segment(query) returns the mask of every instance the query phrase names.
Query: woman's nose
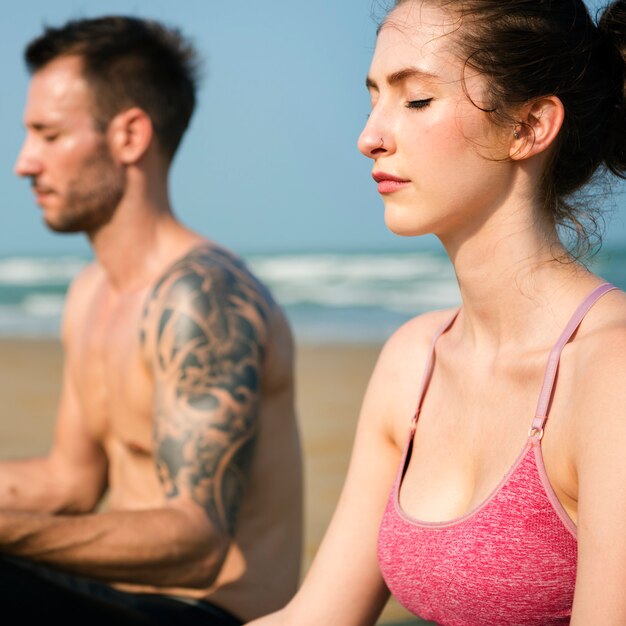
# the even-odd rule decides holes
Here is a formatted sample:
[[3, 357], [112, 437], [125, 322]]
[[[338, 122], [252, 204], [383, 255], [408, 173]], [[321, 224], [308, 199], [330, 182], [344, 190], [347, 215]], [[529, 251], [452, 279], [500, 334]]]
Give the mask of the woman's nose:
[[366, 157], [375, 158], [387, 153], [392, 149], [392, 141], [389, 133], [379, 124], [378, 115], [374, 118], [374, 113], [371, 114], [358, 140], [358, 148]]

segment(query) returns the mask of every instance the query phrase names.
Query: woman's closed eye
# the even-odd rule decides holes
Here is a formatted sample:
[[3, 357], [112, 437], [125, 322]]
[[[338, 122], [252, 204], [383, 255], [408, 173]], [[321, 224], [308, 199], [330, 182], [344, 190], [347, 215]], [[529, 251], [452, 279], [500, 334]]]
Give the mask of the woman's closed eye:
[[406, 107], [410, 109], [419, 109], [426, 108], [431, 102], [434, 98], [427, 98], [425, 99], [414, 100], [406, 102]]

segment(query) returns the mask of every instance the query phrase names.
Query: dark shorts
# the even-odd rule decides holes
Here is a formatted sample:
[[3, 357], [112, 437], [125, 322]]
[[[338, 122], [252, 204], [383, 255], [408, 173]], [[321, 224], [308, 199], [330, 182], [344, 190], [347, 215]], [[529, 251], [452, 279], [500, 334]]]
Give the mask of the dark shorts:
[[14, 616], [11, 623], [31, 624], [61, 623], [65, 626], [159, 626], [163, 625], [174, 626], [240, 626], [243, 622], [216, 606], [204, 601], [191, 601], [154, 594], [136, 594], [119, 591], [104, 583], [78, 576], [68, 574], [21, 559], [0, 557], [0, 603], [4, 615]]

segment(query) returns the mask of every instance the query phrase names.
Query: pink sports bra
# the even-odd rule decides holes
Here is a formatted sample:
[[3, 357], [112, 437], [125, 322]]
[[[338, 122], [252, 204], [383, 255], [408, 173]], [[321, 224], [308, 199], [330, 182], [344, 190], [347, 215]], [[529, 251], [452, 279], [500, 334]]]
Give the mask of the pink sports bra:
[[569, 624], [576, 577], [577, 551], [576, 527], [557, 499], [546, 474], [541, 451], [541, 442], [561, 352], [592, 305], [603, 295], [616, 287], [606, 282], [593, 291], [577, 309], [550, 353], [535, 417], [532, 421], [527, 442], [512, 467], [485, 501], [475, 509], [462, 517], [446, 522], [421, 522], [404, 513], [399, 504], [399, 489], [410, 458], [417, 419], [433, 370], [435, 344], [439, 336], [451, 327], [456, 315], [440, 328], [433, 339], [420, 390], [417, 410], [413, 419], [397, 477], [387, 504], [378, 537], [378, 558], [382, 574], [389, 589], [399, 602], [416, 615], [444, 626], [551, 626]]

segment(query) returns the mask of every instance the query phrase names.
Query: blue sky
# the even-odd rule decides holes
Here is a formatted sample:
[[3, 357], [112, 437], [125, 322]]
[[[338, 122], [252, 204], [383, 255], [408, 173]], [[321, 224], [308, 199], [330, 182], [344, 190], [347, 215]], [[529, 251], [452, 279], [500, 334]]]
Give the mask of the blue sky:
[[[370, 178], [371, 164], [356, 149], [356, 140], [370, 108], [364, 82], [374, 44], [375, 21], [371, 18], [372, 0], [318, 0], [303, 3], [292, 0], [217, 2], [205, 0], [53, 0], [28, 0], [5, 9], [0, 25], [0, 72], [2, 76], [0, 166], [0, 256], [18, 253], [88, 252], [83, 235], [58, 235], [47, 232], [25, 181], [18, 180], [11, 171], [23, 136], [21, 117], [29, 79], [22, 63], [22, 49], [46, 24], [59, 25], [70, 18], [122, 13], [154, 18], [179, 28], [194, 41], [205, 61], [205, 78], [199, 94], [199, 106], [175, 162], [171, 176], [172, 201], [179, 219], [205, 235], [242, 252], [309, 250], [409, 249], [433, 242], [401, 239], [385, 230], [382, 203]], [[621, 196], [608, 228], [607, 243], [626, 243], [626, 199]], [[600, 3], [590, 0], [593, 10]]]

